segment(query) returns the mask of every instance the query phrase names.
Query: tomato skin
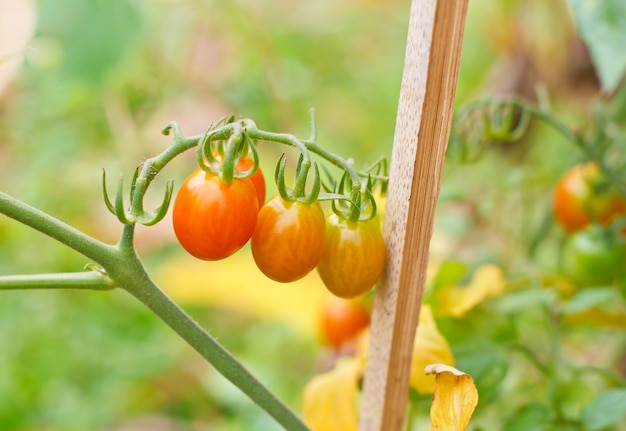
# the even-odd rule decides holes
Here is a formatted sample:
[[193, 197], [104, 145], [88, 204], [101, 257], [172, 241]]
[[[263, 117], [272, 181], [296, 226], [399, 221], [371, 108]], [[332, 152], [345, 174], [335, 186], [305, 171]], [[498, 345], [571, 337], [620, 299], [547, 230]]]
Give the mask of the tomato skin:
[[370, 220], [351, 222], [333, 213], [327, 219], [326, 237], [323, 256], [317, 268], [319, 274], [322, 280], [331, 293], [342, 298], [352, 298], [360, 295], [371, 289], [380, 277], [384, 268], [386, 257], [386, 250], [377, 216]]
[[321, 258], [324, 244], [325, 226], [324, 214], [319, 203], [306, 204], [298, 201], [290, 202], [286, 201], [279, 196], [275, 196], [264, 205], [259, 212], [257, 225], [251, 240], [251, 247], [254, 260], [261, 271], [271, 279], [281, 282], [290, 282], [295, 281], [305, 276], [315, 268]]
[[[260, 209], [263, 205], [266, 197], [266, 185], [264, 176], [262, 171], [260, 167], [258, 167], [257, 171], [249, 177], [255, 188], [258, 196], [258, 205]], [[254, 165], [254, 161], [247, 157], [240, 159], [237, 165], [237, 171], [245, 171], [249, 169]]]
[[[593, 161], [571, 167], [560, 179], [555, 187], [553, 199], [553, 212], [556, 220], [568, 234], [577, 231], [589, 225], [593, 220], [605, 225], [617, 216], [626, 214], [626, 201], [615, 188], [610, 186], [603, 177], [598, 166]], [[594, 184], [600, 183], [604, 186], [595, 191]]]
[[358, 300], [347, 300], [335, 298], [327, 302], [322, 309], [320, 321], [320, 331], [324, 342], [333, 348], [338, 349], [346, 343], [352, 340], [364, 329], [370, 324], [370, 312], [363, 302]]
[[[255, 188], [258, 196], [258, 203], [259, 209], [263, 206], [266, 196], [266, 184], [265, 180], [264, 175], [260, 167], [258, 167], [256, 172], [249, 177]], [[254, 164], [254, 160], [248, 157], [240, 158], [236, 168], [237, 171], [242, 172], [247, 170], [251, 168]], [[216, 159], [220, 162], [223, 162], [223, 157], [219, 155], [215, 155]]]
[[588, 228], [577, 232], [568, 237], [563, 247], [561, 258], [561, 266], [564, 274], [582, 286], [605, 286], [611, 284], [617, 279], [626, 275], [626, 247], [621, 238], [617, 238], [600, 225], [593, 225]]
[[258, 196], [253, 184], [249, 179], [235, 179], [229, 183], [224, 183], [219, 176], [198, 169], [186, 179], [179, 191], [173, 204], [173, 224], [175, 233], [179, 242], [191, 255], [203, 260], [219, 260], [234, 254], [250, 239], [256, 225], [258, 210]]

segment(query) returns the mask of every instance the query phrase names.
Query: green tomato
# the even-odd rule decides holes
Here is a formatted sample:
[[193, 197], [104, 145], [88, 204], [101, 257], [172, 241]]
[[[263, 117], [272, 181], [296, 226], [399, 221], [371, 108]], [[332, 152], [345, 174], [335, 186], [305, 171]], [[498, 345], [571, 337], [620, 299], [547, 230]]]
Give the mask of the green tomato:
[[566, 240], [562, 251], [561, 262], [563, 273], [582, 286], [594, 286], [609, 285], [626, 274], [626, 246], [622, 238], [617, 237], [613, 232], [596, 224], [588, 228], [573, 234]]

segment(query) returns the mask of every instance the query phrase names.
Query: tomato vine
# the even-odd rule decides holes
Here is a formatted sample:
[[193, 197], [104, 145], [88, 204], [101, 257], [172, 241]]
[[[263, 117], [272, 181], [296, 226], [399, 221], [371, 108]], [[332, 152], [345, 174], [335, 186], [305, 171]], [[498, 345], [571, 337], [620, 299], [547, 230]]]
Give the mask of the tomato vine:
[[[227, 118], [210, 125], [201, 136], [185, 136], [176, 122], [169, 123], [162, 131], [164, 135], [172, 135], [172, 143], [161, 153], [144, 161], [133, 173], [127, 202], [125, 197], [123, 176], [119, 178], [114, 199], [109, 198], [105, 173], [103, 171], [102, 184], [105, 206], [124, 226], [118, 242], [113, 245], [102, 242], [38, 209], [27, 204], [5, 193], [0, 191], [0, 213], [44, 234], [84, 255], [89, 261], [83, 272], [0, 276], [0, 290], [35, 289], [68, 289], [109, 290], [117, 288], [125, 290], [144, 304], [229, 380], [266, 411], [287, 430], [300, 431], [308, 429], [302, 420], [256, 378], [234, 357], [161, 290], [149, 275], [134, 245], [135, 227], [137, 223], [150, 226], [160, 222], [167, 213], [174, 194], [173, 181], [167, 181], [161, 204], [154, 210], [145, 210], [144, 197], [154, 178], [177, 156], [196, 146], [199, 168], [225, 183], [251, 178], [258, 170], [259, 159], [255, 143], [260, 140], [277, 143], [297, 148], [301, 154], [296, 171], [295, 185], [290, 190], [285, 184], [285, 161], [283, 157], [278, 161], [276, 179], [282, 199], [309, 206], [319, 200], [346, 201], [358, 219], [361, 212], [375, 215], [375, 204], [370, 204], [372, 188], [378, 183], [384, 191], [387, 182], [386, 161], [381, 159], [363, 171], [357, 171], [351, 162], [316, 145], [315, 119], [311, 112], [312, 135], [307, 141], [290, 134], [261, 131], [252, 120]], [[336, 184], [324, 187], [330, 191], [321, 192], [321, 180], [317, 163], [312, 161], [311, 153], [341, 169], [350, 180], [350, 187], [344, 194]], [[312, 171], [314, 178], [310, 193], [306, 193], [307, 178]], [[264, 200], [257, 188], [254, 198], [254, 208]]]

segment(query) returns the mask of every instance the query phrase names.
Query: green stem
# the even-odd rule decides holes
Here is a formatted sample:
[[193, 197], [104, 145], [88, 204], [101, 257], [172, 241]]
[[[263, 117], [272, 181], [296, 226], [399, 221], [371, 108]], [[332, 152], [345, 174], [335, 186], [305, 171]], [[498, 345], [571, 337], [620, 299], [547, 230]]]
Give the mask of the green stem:
[[[149, 277], [144, 270], [134, 270], [132, 279], [124, 286], [126, 290], [143, 303], [192, 347], [220, 373], [268, 413], [288, 431], [308, 431], [309, 429], [296, 414], [279, 399], [254, 376], [233, 356], [201, 327], [160, 289]], [[141, 266], [140, 261], [136, 260], [135, 265]]]
[[184, 137], [175, 130], [174, 135], [174, 142], [165, 151], [154, 157], [147, 159], [142, 166], [135, 185], [135, 192], [131, 199], [131, 204], [134, 214], [142, 214], [144, 210], [143, 207], [143, 198], [151, 182], [162, 169], [178, 155], [198, 145], [201, 136]]
[[[586, 158], [596, 163], [605, 176], [614, 184], [622, 195], [626, 198], [626, 184], [622, 181], [617, 173], [607, 165], [604, 159], [595, 149], [595, 147], [588, 142], [580, 135], [576, 133], [566, 124], [559, 120], [550, 112], [540, 107], [536, 106], [517, 97], [507, 99], [507, 102], [521, 110], [528, 112], [538, 119], [543, 121], [582, 151]], [[475, 109], [491, 105], [497, 100], [492, 98], [488, 98], [470, 103], [465, 106], [457, 112], [456, 116], [460, 118]]]
[[353, 165], [341, 157], [322, 148], [318, 146], [312, 142], [305, 142], [307, 149], [313, 153], [323, 158], [335, 166], [343, 169], [348, 172], [353, 183], [353, 187], [361, 189], [362, 181], [362, 177], [365, 177], [367, 175], [362, 175], [357, 172]]
[[90, 259], [103, 265], [102, 259], [106, 259], [115, 252], [115, 247], [104, 243], [97, 240], [53, 217], [48, 214], [29, 205], [0, 191], [0, 214], [3, 214], [48, 236], [77, 251]]
[[117, 246], [108, 245], [98, 241], [76, 229], [0, 191], [0, 212], [51, 237], [86, 256], [102, 266], [103, 272], [93, 271], [73, 273], [5, 276], [0, 277], [0, 290], [43, 288], [68, 288], [102, 290], [110, 289], [116, 286], [122, 287], [142, 302], [184, 339], [223, 375], [272, 416], [289, 431], [308, 431], [306, 425], [283, 403], [226, 350], [156, 286], [147, 273], [133, 246], [134, 232], [134, 225], [125, 225], [121, 238]]
[[83, 272], [24, 275], [18, 275], [0, 276], [0, 290], [15, 290], [38, 289], [68, 289], [105, 290], [110, 290], [115, 287], [114, 283], [105, 275], [96, 271], [87, 271]]

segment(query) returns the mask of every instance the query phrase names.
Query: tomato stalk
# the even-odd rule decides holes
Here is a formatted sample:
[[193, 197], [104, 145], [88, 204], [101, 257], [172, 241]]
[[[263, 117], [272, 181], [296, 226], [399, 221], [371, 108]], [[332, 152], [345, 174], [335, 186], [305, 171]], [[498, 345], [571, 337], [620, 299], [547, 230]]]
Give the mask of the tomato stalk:
[[296, 414], [292, 411], [247, 370], [243, 365], [202, 328], [183, 310], [170, 299], [154, 282], [147, 273], [134, 247], [134, 224], [125, 225], [118, 245], [110, 245], [99, 241], [47, 214], [20, 201], [0, 191], [0, 213], [37, 230], [84, 255], [98, 264], [100, 269], [85, 272], [52, 274], [0, 276], [0, 290], [16, 289], [57, 288], [67, 288], [97, 290], [107, 290], [119, 287], [125, 290], [142, 302], [222, 374], [250, 398], [271, 415], [288, 431], [308, 431], [307, 427]]
[[[499, 100], [491, 98], [482, 99], [468, 104], [455, 113], [455, 122], [479, 110], [484, 121], [487, 125], [486, 129], [487, 135], [494, 131], [496, 136], [486, 136], [488, 138], [493, 138], [511, 142], [520, 139], [529, 125], [529, 116], [532, 116], [546, 123], [570, 142], [574, 144], [585, 156], [589, 160], [595, 162], [609, 181], [613, 184], [626, 199], [626, 183], [622, 181], [617, 172], [609, 166], [594, 142], [585, 139], [581, 134], [576, 132], [569, 126], [557, 118], [543, 106], [537, 106], [518, 97], [512, 97], [505, 100]], [[515, 125], [511, 120], [514, 108], [518, 109], [521, 117]], [[466, 144], [462, 144], [462, 150], [466, 152]], [[499, 109], [504, 110], [504, 114], [500, 113]], [[491, 107], [491, 112], [487, 111]]]

